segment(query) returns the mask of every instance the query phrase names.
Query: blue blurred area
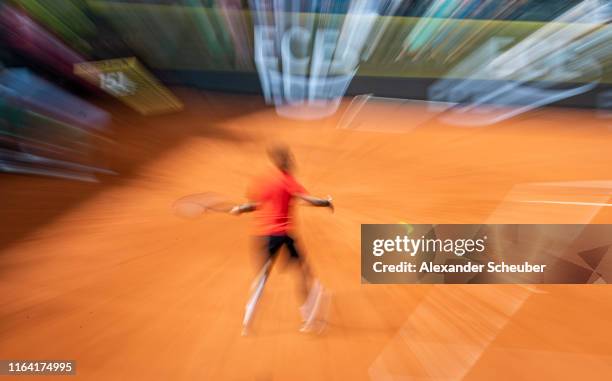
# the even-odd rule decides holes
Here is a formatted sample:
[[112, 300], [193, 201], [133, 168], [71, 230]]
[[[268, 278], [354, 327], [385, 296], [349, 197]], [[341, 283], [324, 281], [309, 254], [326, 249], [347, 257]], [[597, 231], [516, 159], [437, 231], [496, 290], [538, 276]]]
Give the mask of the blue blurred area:
[[87, 181], [95, 181], [95, 173], [111, 173], [108, 169], [99, 166], [94, 159], [97, 140], [103, 140], [104, 129], [109, 124], [110, 118], [108, 113], [36, 76], [26, 69], [6, 69], [0, 75], [0, 170], [7, 172], [35, 174]]

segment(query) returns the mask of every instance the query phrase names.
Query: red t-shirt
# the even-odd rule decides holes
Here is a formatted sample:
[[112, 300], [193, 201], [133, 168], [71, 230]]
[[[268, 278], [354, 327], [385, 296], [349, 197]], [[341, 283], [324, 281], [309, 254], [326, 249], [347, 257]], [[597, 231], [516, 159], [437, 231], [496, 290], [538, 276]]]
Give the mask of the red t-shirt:
[[307, 194], [305, 188], [301, 185], [288, 173], [278, 171], [273, 174], [256, 180], [250, 189], [247, 195], [250, 201], [259, 203], [256, 213], [257, 222], [258, 222], [257, 234], [266, 235], [281, 235], [285, 234], [291, 230], [292, 226], [291, 208], [293, 199], [296, 194]]

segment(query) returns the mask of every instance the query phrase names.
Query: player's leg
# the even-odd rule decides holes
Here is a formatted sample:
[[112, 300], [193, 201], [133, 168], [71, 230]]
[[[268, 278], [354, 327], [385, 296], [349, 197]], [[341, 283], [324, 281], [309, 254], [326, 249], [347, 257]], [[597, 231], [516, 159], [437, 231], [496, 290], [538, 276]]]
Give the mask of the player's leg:
[[262, 248], [259, 250], [264, 253], [266, 259], [252, 284], [249, 298], [245, 307], [245, 314], [243, 320], [243, 327], [242, 334], [245, 335], [248, 333], [248, 328], [253, 316], [257, 304], [262, 294], [266, 282], [272, 269], [276, 256], [276, 254], [284, 242], [278, 236], [261, 237]]
[[303, 330], [308, 330], [308, 326], [312, 323], [314, 317], [318, 309], [323, 292], [323, 288], [318, 280], [314, 276], [310, 267], [306, 259], [297, 249], [295, 242], [292, 237], [288, 236], [287, 235], [285, 243], [290, 255], [290, 259], [298, 264], [299, 271], [300, 291], [303, 303], [300, 310], [304, 324]]
[[315, 280], [311, 270], [306, 260], [297, 249], [295, 242], [290, 236], [286, 236], [286, 240], [285, 243], [287, 247], [291, 261], [297, 264], [299, 273], [299, 286], [300, 296], [303, 302], [306, 300], [310, 290]]

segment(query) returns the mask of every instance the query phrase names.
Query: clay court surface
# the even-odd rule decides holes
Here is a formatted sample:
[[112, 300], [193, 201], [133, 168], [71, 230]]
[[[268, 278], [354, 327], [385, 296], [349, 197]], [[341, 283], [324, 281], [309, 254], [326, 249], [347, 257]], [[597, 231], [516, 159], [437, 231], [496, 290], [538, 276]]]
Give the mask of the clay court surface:
[[[420, 121], [427, 112], [421, 105], [374, 105], [367, 109], [368, 117], [345, 128], [336, 128], [349, 102], [345, 102], [336, 116], [316, 123], [277, 118], [273, 108], [265, 108], [258, 97], [180, 93], [188, 105], [183, 113], [145, 119], [120, 108], [114, 112], [115, 141], [113, 166], [119, 174], [91, 184], [37, 177], [2, 175], [0, 188], [2, 224], [0, 235], [0, 359], [76, 359], [77, 379], [98, 380], [324, 380], [505, 380], [530, 379], [571, 380], [606, 379], [612, 372], [612, 287], [605, 285], [553, 285], [533, 287], [513, 285], [362, 285], [360, 281], [360, 223], [612, 223], [612, 131], [609, 119], [597, 118], [593, 111], [549, 109], [532, 112], [486, 129], [448, 126], [436, 120]], [[300, 334], [297, 291], [290, 267], [278, 262], [257, 311], [251, 337], [240, 336], [243, 307], [255, 272], [251, 232], [252, 217], [209, 214], [195, 220], [180, 219], [171, 213], [172, 201], [189, 193], [214, 191], [241, 202], [251, 177], [267, 170], [266, 144], [280, 141], [290, 143], [298, 161], [298, 177], [313, 195], [333, 194], [337, 213], [302, 206], [298, 211], [299, 241], [324, 285], [333, 293], [326, 329], [321, 336]]]

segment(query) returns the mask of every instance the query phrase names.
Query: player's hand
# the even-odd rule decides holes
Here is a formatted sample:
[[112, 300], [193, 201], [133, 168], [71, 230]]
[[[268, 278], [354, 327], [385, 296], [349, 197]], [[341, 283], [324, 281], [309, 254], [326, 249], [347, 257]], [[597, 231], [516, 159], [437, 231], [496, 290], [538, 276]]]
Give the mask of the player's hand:
[[241, 214], [241, 210], [240, 205], [235, 205], [237, 206], [234, 206], [229, 210], [229, 214], [233, 215], [237, 215], [236, 216]]
[[335, 210], [334, 205], [332, 201], [333, 200], [331, 196], [329, 194], [326, 199], [328, 203], [328, 207], [329, 207], [332, 213], [334, 213]]

